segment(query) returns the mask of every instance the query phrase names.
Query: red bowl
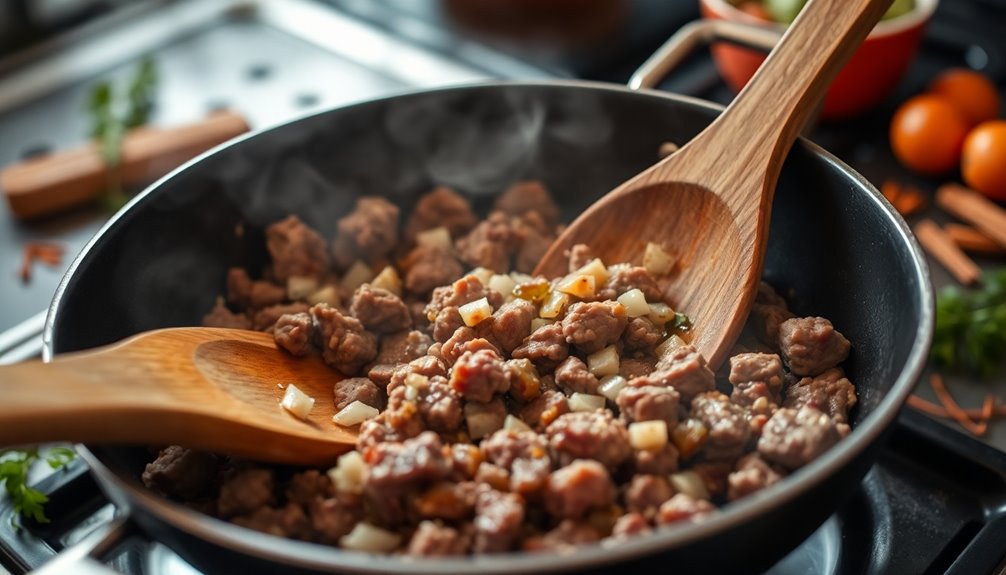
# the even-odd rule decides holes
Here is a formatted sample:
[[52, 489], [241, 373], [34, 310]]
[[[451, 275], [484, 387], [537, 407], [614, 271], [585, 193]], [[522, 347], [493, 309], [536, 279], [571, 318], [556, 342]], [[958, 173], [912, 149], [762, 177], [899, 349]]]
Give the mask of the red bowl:
[[[858, 115], [879, 103], [896, 87], [918, 49], [924, 27], [935, 10], [938, 0], [915, 0], [915, 9], [906, 14], [880, 23], [876, 26], [833, 82], [825, 98], [821, 114], [823, 119], [839, 119]], [[765, 57], [762, 53], [724, 43], [716, 43], [711, 47], [714, 60], [723, 79], [735, 90], [739, 91], [753, 75]], [[771, 25], [738, 9], [724, 0], [699, 0], [702, 16], [709, 19], [723, 19], [752, 24]], [[781, 31], [785, 26], [777, 25]]]

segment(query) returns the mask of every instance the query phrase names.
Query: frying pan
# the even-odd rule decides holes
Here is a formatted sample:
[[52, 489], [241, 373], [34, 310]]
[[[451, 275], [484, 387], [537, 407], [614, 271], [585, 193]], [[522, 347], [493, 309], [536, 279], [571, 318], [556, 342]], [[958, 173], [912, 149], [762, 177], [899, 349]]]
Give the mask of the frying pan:
[[[687, 142], [715, 117], [720, 107], [688, 97], [597, 83], [566, 82], [485, 84], [411, 93], [329, 110], [232, 141], [183, 166], [139, 195], [101, 230], [71, 265], [50, 308], [45, 334], [46, 355], [99, 346], [146, 329], [197, 324], [223, 289], [228, 266], [260, 269], [266, 261], [264, 227], [293, 212], [329, 238], [359, 195], [381, 193], [408, 212], [418, 196], [438, 184], [454, 185], [484, 210], [507, 184], [520, 179], [540, 179], [552, 190], [568, 220], [614, 186], [654, 162], [661, 142]], [[138, 478], [151, 455], [145, 447], [88, 445], [80, 450], [106, 494], [128, 515], [51, 565], [52, 572], [66, 572], [70, 561], [90, 561], [137, 527], [206, 572], [369, 573], [523, 573], [633, 567], [630, 562], [662, 553], [674, 571], [751, 572], [766, 568], [811, 534], [858, 485], [874, 459], [923, 366], [933, 327], [933, 298], [926, 265], [904, 221], [863, 177], [809, 141], [799, 140], [787, 158], [776, 192], [764, 277], [787, 295], [796, 314], [828, 316], [854, 345], [845, 369], [859, 391], [859, 403], [850, 416], [854, 431], [830, 451], [776, 485], [730, 505], [704, 523], [673, 526], [611, 546], [589, 546], [567, 555], [511, 553], [485, 557], [423, 560], [365, 554], [269, 536], [218, 520], [156, 495], [143, 487]]]

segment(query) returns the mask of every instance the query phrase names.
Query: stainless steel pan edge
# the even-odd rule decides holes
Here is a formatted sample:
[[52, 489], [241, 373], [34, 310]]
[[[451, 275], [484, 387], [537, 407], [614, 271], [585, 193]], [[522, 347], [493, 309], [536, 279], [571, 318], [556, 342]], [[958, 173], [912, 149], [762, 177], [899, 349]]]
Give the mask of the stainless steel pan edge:
[[[919, 315], [921, 328], [915, 335], [906, 367], [874, 410], [845, 441], [783, 482], [756, 495], [728, 506], [723, 512], [702, 523], [671, 527], [610, 547], [596, 546], [579, 549], [572, 555], [511, 554], [475, 558], [419, 561], [342, 551], [318, 545], [280, 539], [248, 530], [193, 511], [149, 492], [134, 479], [117, 476], [88, 448], [82, 447], [81, 452], [114, 502], [134, 508], [139, 507], [176, 527], [204, 540], [251, 556], [310, 570], [325, 571], [333, 569], [363, 573], [409, 572], [414, 573], [525, 573], [572, 570], [602, 565], [669, 550], [727, 531], [803, 494], [843, 468], [881, 437], [890, 426], [922, 371], [932, 335], [934, 312], [934, 299], [925, 260], [906, 223], [868, 182], [840, 161], [809, 141], [801, 140], [800, 145], [842, 171], [854, 185], [868, 190], [871, 200], [898, 231], [899, 240], [911, 247], [913, 272], [921, 292]], [[103, 243], [105, 232], [131, 217], [133, 207], [160, 192], [163, 183], [198, 164], [203, 159], [261, 133], [257, 132], [220, 146], [182, 166], [143, 192], [106, 224], [77, 257], [59, 287], [50, 309], [45, 330], [45, 354], [48, 359], [53, 353], [53, 329], [65, 292], [72, 287], [75, 271]], [[434, 90], [443, 93], [475, 87], [512, 86], [520, 87], [551, 86], [631, 94], [630, 89], [606, 84], [572, 81], [526, 83], [512, 82]], [[647, 95], [696, 109], [719, 110], [715, 105], [691, 98], [659, 92], [642, 91]]]

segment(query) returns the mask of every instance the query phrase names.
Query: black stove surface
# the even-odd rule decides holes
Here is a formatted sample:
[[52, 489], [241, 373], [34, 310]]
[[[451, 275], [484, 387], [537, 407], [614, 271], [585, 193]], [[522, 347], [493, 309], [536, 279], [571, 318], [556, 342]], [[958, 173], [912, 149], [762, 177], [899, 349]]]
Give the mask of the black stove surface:
[[[974, 574], [1001, 573], [1006, 563], [1006, 454], [956, 432], [909, 410], [901, 414], [895, 433], [876, 464], [847, 502], [811, 537], [767, 573], [771, 575], [817, 575]], [[39, 487], [51, 497], [47, 511], [52, 521], [44, 525], [26, 521], [17, 533], [10, 532], [13, 512], [9, 505], [0, 508], [0, 529], [7, 532], [0, 541], [0, 563], [13, 573], [22, 573], [40, 566], [56, 553], [111, 520], [113, 511], [82, 464], [45, 479]], [[148, 573], [152, 575], [194, 575], [198, 572], [169, 550], [137, 533], [105, 557], [108, 565], [123, 573]], [[663, 571], [668, 560], [658, 555], [637, 567]]]

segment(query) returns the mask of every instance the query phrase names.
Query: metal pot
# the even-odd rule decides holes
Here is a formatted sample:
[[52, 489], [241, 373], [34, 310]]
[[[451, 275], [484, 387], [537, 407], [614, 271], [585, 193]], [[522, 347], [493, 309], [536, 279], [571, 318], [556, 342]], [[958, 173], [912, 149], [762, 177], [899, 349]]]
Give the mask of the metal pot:
[[[72, 264], [51, 306], [45, 335], [47, 355], [98, 346], [150, 328], [196, 324], [223, 288], [226, 268], [237, 265], [255, 269], [265, 262], [263, 231], [267, 224], [293, 212], [327, 236], [358, 195], [379, 193], [398, 203], [406, 214], [417, 197], [438, 183], [456, 186], [483, 207], [510, 182], [526, 178], [542, 179], [556, 196], [568, 220], [614, 186], [654, 162], [661, 142], [687, 142], [717, 115], [719, 107], [687, 97], [586, 82], [480, 85], [411, 93], [322, 112], [230, 142], [185, 165], [145, 191], [103, 228]], [[860, 482], [922, 369], [932, 333], [934, 300], [925, 262], [904, 221], [864, 178], [811, 142], [799, 140], [787, 159], [776, 192], [764, 278], [787, 294], [796, 313], [828, 316], [854, 345], [845, 369], [859, 391], [859, 403], [850, 416], [854, 431], [829, 452], [776, 485], [730, 505], [706, 522], [666, 528], [613, 546], [589, 546], [569, 555], [515, 553], [471, 558], [419, 560], [364, 554], [269, 536], [214, 519], [151, 493], [138, 478], [151, 454], [143, 447], [85, 446], [81, 451], [107, 495], [129, 515], [49, 567], [56, 572], [70, 561], [100, 554], [134, 525], [207, 572], [520, 573], [599, 569], [664, 552], [674, 571], [751, 572], [771, 565], [815, 530]]]

